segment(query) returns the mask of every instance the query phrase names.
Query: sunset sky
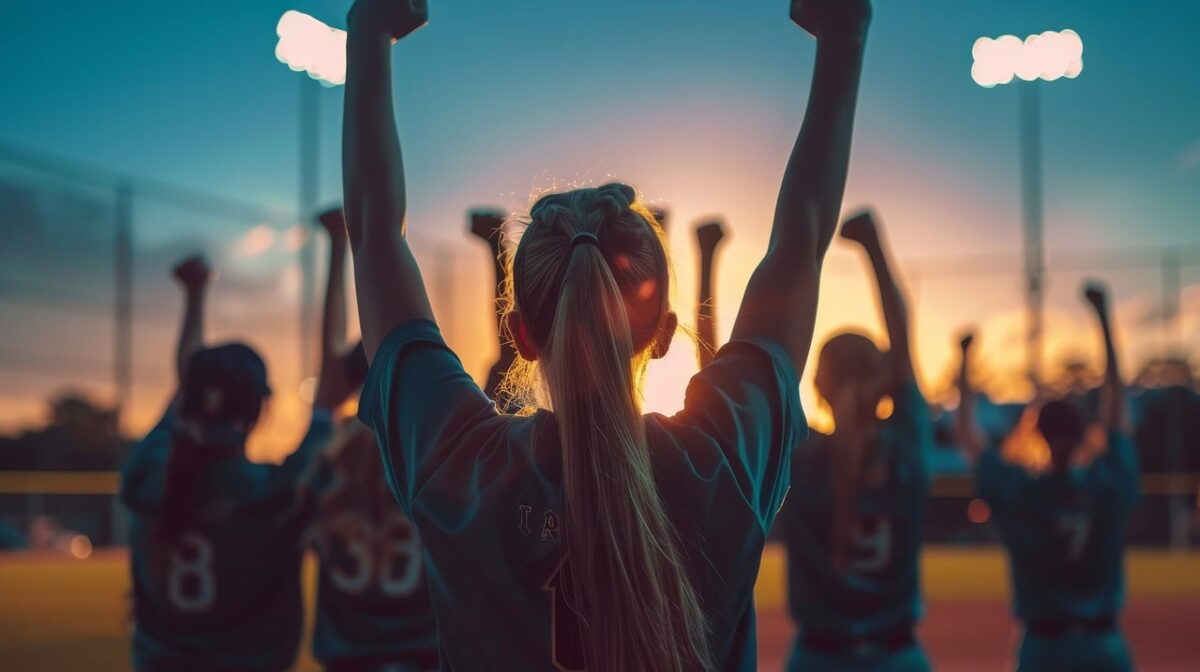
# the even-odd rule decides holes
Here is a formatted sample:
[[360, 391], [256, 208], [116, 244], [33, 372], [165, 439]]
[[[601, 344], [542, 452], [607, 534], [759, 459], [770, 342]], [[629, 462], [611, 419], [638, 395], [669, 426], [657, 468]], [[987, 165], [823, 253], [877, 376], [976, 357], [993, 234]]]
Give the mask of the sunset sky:
[[[0, 429], [36, 422], [50, 393], [71, 387], [111, 400], [112, 192], [71, 183], [11, 163], [7, 142], [254, 203], [277, 215], [263, 221], [214, 218], [135, 198], [135, 398], [125, 426], [143, 432], [169, 394], [171, 342], [180, 305], [165, 276], [170, 261], [192, 249], [206, 249], [223, 271], [212, 296], [212, 338], [247, 337], [268, 355], [276, 395], [263, 454], [285, 452], [303, 430], [296, 306], [300, 284], [294, 251], [304, 234], [296, 225], [299, 78], [274, 59], [276, 21], [286, 9], [298, 9], [341, 27], [348, 1], [96, 2], [65, 0], [0, 5], [0, 53], [6, 68], [0, 109], [0, 330]], [[1073, 28], [1083, 38], [1085, 67], [1078, 79], [1044, 84], [1046, 239], [1049, 254], [1047, 368], [1071, 356], [1099, 364], [1099, 343], [1076, 296], [1081, 278], [1096, 275], [1112, 283], [1127, 374], [1180, 339], [1190, 353], [1200, 352], [1200, 56], [1200, 4], [1023, 0], [998, 3], [925, 0], [915, 3], [877, 2], [868, 50], [845, 210], [871, 205], [879, 214], [912, 301], [920, 376], [928, 394], [937, 395], [950, 379], [953, 335], [966, 324], [981, 328], [983, 369], [1000, 379], [1020, 370], [1021, 289], [1016, 94], [1014, 86], [983, 89], [971, 82], [971, 46], [977, 37]], [[595, 0], [431, 0], [431, 24], [395, 48], [397, 112], [409, 175], [410, 227], [444, 330], [472, 373], [483, 376], [494, 354], [486, 248], [465, 235], [464, 210], [477, 204], [518, 212], [541, 190], [621, 179], [671, 211], [677, 310], [685, 317], [693, 312], [696, 258], [691, 228], [703, 215], [720, 214], [731, 236], [719, 259], [718, 332], [727, 335], [746, 279], [764, 248], [780, 175], [803, 114], [813, 59], [813, 40], [786, 19], [786, 2]], [[846, 326], [881, 331], [865, 265], [836, 242], [823, 286], [817, 340]], [[340, 87], [320, 90], [321, 203], [340, 199]], [[695, 365], [691, 345], [681, 338], [671, 356], [651, 372], [646, 399], [653, 410], [673, 410]], [[1165, 247], [1182, 254], [1182, 317], [1164, 325], [1160, 309], [1161, 271], [1155, 264]]]

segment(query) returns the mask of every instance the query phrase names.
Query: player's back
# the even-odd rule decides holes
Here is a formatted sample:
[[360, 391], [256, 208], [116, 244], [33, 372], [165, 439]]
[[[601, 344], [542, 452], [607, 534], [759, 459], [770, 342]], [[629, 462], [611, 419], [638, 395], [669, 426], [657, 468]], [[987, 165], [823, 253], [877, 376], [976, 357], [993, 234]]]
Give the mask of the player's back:
[[[389, 483], [421, 533], [444, 666], [459, 669], [575, 670], [583, 668], [579, 626], [567, 601], [570, 563], [564, 563], [560, 541], [565, 520], [561, 448], [555, 415], [544, 410], [528, 417], [499, 415], [444, 344], [432, 323], [414, 322], [399, 326], [378, 349], [359, 409], [381, 442]], [[786, 489], [790, 450], [804, 430], [794, 367], [781, 348], [770, 343], [736, 342], [724, 347], [715, 362], [691, 380], [683, 413], [670, 417], [646, 415], [646, 434], [655, 482], [678, 538], [683, 558], [711, 625], [710, 641], [723, 670], [753, 670], [756, 658], [753, 587], [767, 531]]]
[[893, 416], [883, 423], [876, 438], [875, 458], [867, 469], [879, 469], [883, 474], [876, 484], [865, 487], [855, 497], [856, 528], [851, 532], [846, 571], [834, 567], [833, 533], [834, 503], [830, 463], [836, 446], [832, 437], [815, 432], [793, 452], [792, 489], [779, 518], [788, 555], [789, 609], [800, 628], [808, 632], [840, 638], [857, 638], [910, 627], [920, 618], [919, 556], [929, 493], [929, 453], [932, 443], [932, 429], [926, 404], [915, 383], [909, 382], [895, 395]]
[[165, 543], [156, 538], [155, 529], [164, 501], [171, 418], [170, 412], [157, 429], [135, 448], [123, 474], [122, 497], [130, 512], [130, 554], [136, 624], [133, 661], [138, 669], [207, 670], [236, 669], [274, 670], [289, 667], [297, 651], [303, 619], [299, 572], [303, 549], [301, 541], [310, 507], [297, 481], [303, 466], [291, 458], [282, 466], [252, 464], [239, 454], [207, 461], [194, 475], [196, 497], [186, 526]]
[[371, 459], [353, 463], [339, 459], [340, 464], [323, 463], [318, 481], [318, 511], [315, 523], [315, 547], [319, 557], [317, 611], [313, 637], [313, 656], [328, 666], [376, 661], [425, 670], [438, 668], [437, 630], [422, 563], [422, 547], [415, 528], [388, 491], [381, 472], [374, 437], [363, 429], [361, 433], [369, 445], [350, 445], [342, 452], [367, 450]]
[[996, 449], [986, 451], [980, 459], [978, 478], [980, 491], [992, 510], [993, 517], [1010, 552], [1015, 598], [1015, 611], [1018, 618], [1030, 625], [1113, 619], [1122, 607], [1124, 598], [1123, 554], [1128, 516], [1139, 500], [1137, 463], [1131, 443], [1125, 435], [1111, 431], [1107, 450], [1090, 464], [1063, 472], [1034, 476], [1013, 465], [1005, 463]]

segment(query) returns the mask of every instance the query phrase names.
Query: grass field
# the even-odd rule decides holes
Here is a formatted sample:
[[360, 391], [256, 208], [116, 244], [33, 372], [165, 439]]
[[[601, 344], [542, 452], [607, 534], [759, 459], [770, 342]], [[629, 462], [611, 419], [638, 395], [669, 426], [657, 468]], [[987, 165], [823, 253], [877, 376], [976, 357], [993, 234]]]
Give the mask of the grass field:
[[[33, 553], [0, 554], [0, 671], [27, 672], [78, 670], [101, 672], [129, 669], [126, 555], [121, 551], [99, 551], [86, 561]], [[923, 570], [928, 617], [921, 627], [921, 637], [939, 670], [1011, 670], [1011, 653], [1019, 634], [1008, 613], [1008, 582], [1004, 557], [999, 549], [967, 550], [932, 548], [924, 553]], [[1141, 671], [1170, 672], [1200, 669], [1200, 638], [1195, 629], [1200, 620], [1200, 554], [1131, 551], [1128, 558], [1130, 603], [1123, 620]], [[785, 660], [793, 629], [784, 609], [784, 557], [779, 548], [768, 548], [756, 592], [759, 614], [760, 670], [779, 670]], [[304, 652], [294, 669], [306, 671], [319, 669]], [[311, 587], [314, 566], [310, 563], [305, 574]]]

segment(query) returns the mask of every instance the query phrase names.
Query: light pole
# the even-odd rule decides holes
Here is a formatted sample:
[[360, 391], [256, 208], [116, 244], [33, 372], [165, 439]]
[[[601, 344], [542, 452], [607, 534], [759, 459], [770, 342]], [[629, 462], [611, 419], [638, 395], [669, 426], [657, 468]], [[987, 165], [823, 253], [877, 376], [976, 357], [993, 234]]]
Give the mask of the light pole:
[[1075, 31], [1067, 29], [1059, 32], [1048, 31], [1021, 39], [1009, 34], [996, 38], [981, 37], [973, 44], [972, 53], [974, 61], [971, 72], [973, 80], [986, 89], [1020, 79], [1018, 86], [1021, 179], [1025, 277], [1027, 374], [1031, 383], [1036, 386], [1040, 378], [1044, 301], [1044, 269], [1042, 170], [1042, 153], [1039, 80], [1052, 81], [1062, 78], [1074, 79], [1082, 72], [1083, 43]]
[[[346, 33], [298, 11], [290, 10], [282, 15], [277, 24], [276, 31], [279, 38], [275, 51], [276, 58], [293, 70], [305, 72], [309, 77], [299, 79], [299, 162], [298, 211], [302, 219], [314, 211], [319, 200], [319, 159], [320, 101], [318, 84], [328, 87], [344, 84], [346, 68]], [[300, 376], [303, 380], [311, 373], [314, 338], [315, 254], [313, 239], [309, 235], [297, 251], [302, 281], [300, 315]]]

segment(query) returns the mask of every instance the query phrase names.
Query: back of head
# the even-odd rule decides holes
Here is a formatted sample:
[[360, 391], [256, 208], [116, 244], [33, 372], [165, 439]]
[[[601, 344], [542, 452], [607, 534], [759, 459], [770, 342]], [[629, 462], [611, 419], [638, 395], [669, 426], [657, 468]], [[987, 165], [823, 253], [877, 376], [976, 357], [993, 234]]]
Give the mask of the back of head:
[[840, 392], [851, 385], [867, 385], [879, 378], [884, 367], [884, 355], [870, 338], [858, 332], [841, 332], [828, 339], [819, 353], [815, 382], [818, 393], [831, 405], [840, 396]]
[[173, 436], [161, 509], [152, 533], [162, 545], [170, 543], [192, 523], [198, 494], [198, 479], [204, 465], [213, 459], [238, 454], [244, 449], [245, 440], [257, 421], [269, 392], [265, 364], [254, 350], [239, 342], [198, 350], [188, 359], [176, 403], [176, 424]]
[[580, 617], [587, 670], [690, 670], [711, 668], [706, 621], [684, 565], [678, 539], [654, 481], [638, 395], [638, 380], [651, 353], [662, 345], [668, 313], [669, 268], [660, 228], [627, 185], [614, 184], [546, 196], [534, 205], [527, 228], [511, 262], [508, 309], [516, 313], [527, 344], [537, 351], [535, 367], [556, 417], [562, 452], [564, 501], [563, 550], [570, 567], [567, 595], [572, 608]]
[[1064, 398], [1046, 403], [1039, 409], [1036, 424], [1037, 430], [1045, 440], [1049, 448], [1053, 470], [1057, 472], [1066, 471], [1086, 436], [1087, 424], [1084, 414], [1074, 403]]

